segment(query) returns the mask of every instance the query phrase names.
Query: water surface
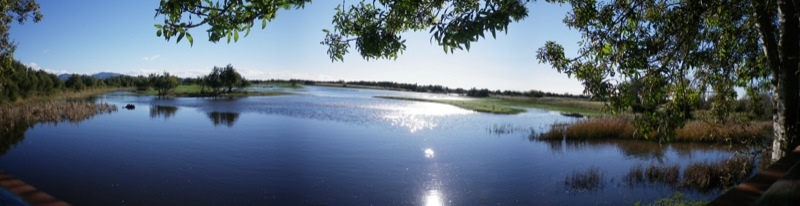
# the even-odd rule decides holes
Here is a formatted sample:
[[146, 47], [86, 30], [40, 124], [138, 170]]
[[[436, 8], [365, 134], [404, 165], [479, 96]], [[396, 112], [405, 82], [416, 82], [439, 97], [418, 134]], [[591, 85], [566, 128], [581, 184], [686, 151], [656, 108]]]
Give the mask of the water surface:
[[[519, 115], [501, 115], [478, 113], [443, 104], [372, 98], [375, 96], [406, 96], [424, 98], [460, 98], [446, 95], [343, 88], [305, 87], [298, 95], [236, 98], [161, 98], [111, 93], [95, 100], [119, 105], [136, 104], [136, 110], [122, 110], [77, 123], [41, 124], [27, 130], [24, 139], [0, 158], [0, 168], [54, 196], [76, 205], [492, 205], [532, 205], [631, 204], [637, 201], [647, 202], [682, 191], [690, 198], [709, 199], [719, 195], [720, 191], [702, 192], [658, 184], [630, 185], [622, 177], [636, 164], [679, 164], [682, 168], [691, 162], [716, 161], [729, 157], [731, 152], [721, 147], [678, 145], [659, 145], [654, 143], [594, 142], [575, 143], [530, 141], [530, 131], [543, 132], [554, 122], [571, 122], [577, 119], [561, 116], [556, 112], [533, 109]], [[564, 185], [567, 175], [593, 167], [604, 173], [603, 187], [590, 191], [577, 191]], [[270, 90], [280, 88], [255, 88]]]

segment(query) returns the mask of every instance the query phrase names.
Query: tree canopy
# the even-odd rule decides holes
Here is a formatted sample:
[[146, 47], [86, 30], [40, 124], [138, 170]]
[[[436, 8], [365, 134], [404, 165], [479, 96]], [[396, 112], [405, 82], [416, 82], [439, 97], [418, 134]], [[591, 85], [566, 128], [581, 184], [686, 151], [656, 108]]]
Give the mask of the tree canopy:
[[[498, 32], [506, 31], [509, 23], [526, 18], [528, 11], [525, 5], [529, 0], [458, 1], [446, 0], [417, 1], [413, 0], [391, 0], [363, 1], [352, 5], [339, 5], [333, 18], [333, 29], [324, 29], [325, 37], [321, 43], [329, 47], [327, 52], [332, 61], [341, 60], [353, 45], [364, 59], [395, 58], [406, 49], [405, 41], [400, 34], [404, 32], [428, 30], [432, 33], [432, 37], [447, 53], [459, 49], [469, 49], [471, 43], [485, 36], [488, 31], [493, 37]], [[164, 18], [164, 23], [155, 25], [157, 29], [156, 34], [168, 40], [177, 36], [177, 42], [186, 37], [190, 44], [194, 41], [188, 30], [207, 23], [210, 27], [207, 31], [210, 42], [217, 42], [225, 36], [230, 43], [231, 38], [237, 42], [240, 32], [248, 33], [255, 23], [260, 20], [262, 29], [266, 28], [267, 22], [273, 20], [280, 9], [301, 8], [311, 0], [237, 0], [220, 2], [189, 0], [162, 0], [155, 14]]]
[[217, 67], [215, 66], [209, 74], [205, 76], [200, 78], [201, 82], [204, 87], [209, 87], [212, 94], [217, 94], [225, 92], [230, 93], [234, 91], [234, 89], [238, 89], [246, 87], [250, 85], [250, 82], [245, 79], [237, 72], [233, 66], [230, 64], [224, 67]]

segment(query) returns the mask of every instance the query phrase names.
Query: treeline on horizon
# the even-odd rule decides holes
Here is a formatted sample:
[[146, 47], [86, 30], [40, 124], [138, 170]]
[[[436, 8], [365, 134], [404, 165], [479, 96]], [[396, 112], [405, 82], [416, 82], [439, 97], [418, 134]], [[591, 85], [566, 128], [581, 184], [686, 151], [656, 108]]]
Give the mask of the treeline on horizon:
[[[146, 76], [141, 75], [137, 76], [120, 75], [101, 79], [90, 75], [78, 74], [72, 74], [63, 81], [58, 75], [31, 68], [14, 59], [1, 70], [3, 77], [1, 81], [3, 87], [0, 91], [0, 103], [12, 102], [34, 96], [47, 96], [66, 91], [80, 91], [88, 89], [113, 87], [128, 88], [135, 88], [140, 91], [154, 89], [158, 90], [162, 77], [174, 77], [165, 73], [165, 76], [153, 74]], [[438, 85], [424, 85], [383, 81], [320, 81], [295, 79], [285, 80], [245, 80], [237, 73], [232, 71], [237, 78], [230, 81], [235, 83], [227, 84], [223, 81], [212, 78], [217, 74], [226, 77], [222, 71], [233, 70], [230, 65], [226, 67], [221, 67], [217, 73], [213, 72], [207, 76], [195, 78], [176, 78], [181, 84], [188, 85], [194, 84], [211, 85], [211, 91], [219, 92], [221, 88], [225, 88], [230, 92], [231, 88], [245, 86], [249, 83], [257, 84], [271, 82], [278, 82], [294, 84], [313, 85], [320, 84], [339, 85], [344, 87], [351, 86], [377, 87], [385, 89], [391, 89], [416, 92], [441, 93], [451, 93], [474, 97], [487, 97], [494, 95], [529, 97], [554, 97], [589, 98], [585, 95], [576, 95], [565, 93], [561, 94], [536, 90], [524, 91], [499, 90], [454, 88]]]
[[588, 96], [581, 94], [582, 95], [577, 95], [566, 93], [558, 93], [546, 92], [538, 90], [521, 91], [503, 90], [490, 90], [485, 88], [481, 89], [473, 88], [469, 89], [457, 88], [451, 88], [440, 85], [424, 85], [405, 83], [401, 83], [386, 81], [345, 81], [341, 80], [337, 81], [325, 81], [303, 80], [296, 79], [284, 80], [273, 80], [253, 80], [253, 83], [275, 82], [294, 83], [298, 83], [299, 82], [305, 85], [327, 84], [340, 85], [346, 88], [348, 85], [355, 86], [380, 87], [381, 88], [416, 92], [439, 93], [445, 93], [460, 94], [471, 97], [488, 97], [492, 95], [517, 96], [522, 97], [557, 97], [580, 98], [589, 98]]

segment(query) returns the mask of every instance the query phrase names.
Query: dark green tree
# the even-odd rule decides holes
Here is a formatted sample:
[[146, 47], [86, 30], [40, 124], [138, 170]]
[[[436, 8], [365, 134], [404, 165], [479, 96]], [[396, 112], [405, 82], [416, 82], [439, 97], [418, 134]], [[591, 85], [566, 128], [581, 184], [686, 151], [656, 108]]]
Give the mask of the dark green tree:
[[568, 26], [581, 32], [584, 38], [577, 57], [567, 58], [559, 44], [550, 41], [538, 51], [537, 57], [543, 62], [550, 63], [555, 69], [583, 81], [587, 93], [598, 99], [608, 102], [612, 111], [619, 112], [631, 107], [643, 109], [637, 117], [641, 132], [661, 134], [666, 137], [690, 117], [690, 112], [698, 107], [701, 101], [710, 101], [712, 113], [721, 120], [734, 110], [735, 87], [745, 87], [751, 99], [758, 100], [763, 90], [771, 90], [775, 111], [773, 118], [775, 140], [773, 144], [773, 159], [777, 159], [800, 144], [798, 140], [800, 85], [798, 74], [798, 58], [800, 54], [800, 26], [798, 17], [799, 3], [784, 0], [704, 1], [676, 1], [664, 0], [612, 1], [602, 2], [566, 1], [557, 1], [571, 4], [573, 9], [564, 20]]
[[15, 21], [21, 24], [29, 19], [33, 19], [34, 23], [40, 21], [44, 16], [38, 11], [39, 5], [33, 0], [5, 0], [0, 7], [0, 64], [4, 65], [0, 67], [0, 93], [6, 93], [5, 89], [10, 89], [16, 82], [10, 82], [9, 78], [13, 75], [8, 67], [13, 63], [13, 53], [16, 48], [16, 44], [10, 39], [9, 32], [12, 22]]
[[161, 75], [151, 74], [149, 77], [149, 82], [157, 92], [158, 96], [163, 96], [168, 94], [177, 87], [180, 83], [177, 77], [171, 75], [167, 72], [165, 72]]
[[230, 93], [235, 89], [240, 89], [249, 86], [250, 82], [245, 79], [237, 72], [233, 66], [230, 64], [224, 67], [214, 67], [211, 72], [206, 76], [201, 78], [203, 85], [208, 87], [212, 90], [211, 93], [214, 94], [218, 94], [224, 92]]
[[82, 78], [81, 79], [81, 75], [76, 74], [72, 74], [65, 82], [65, 87], [72, 89], [77, 91], [82, 90], [86, 87]]

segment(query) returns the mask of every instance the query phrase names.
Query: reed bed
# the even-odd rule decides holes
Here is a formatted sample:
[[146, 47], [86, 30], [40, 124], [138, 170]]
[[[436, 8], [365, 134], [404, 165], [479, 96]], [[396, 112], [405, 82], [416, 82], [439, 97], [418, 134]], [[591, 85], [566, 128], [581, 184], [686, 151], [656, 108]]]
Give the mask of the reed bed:
[[604, 175], [597, 167], [592, 167], [585, 171], [578, 171], [574, 172], [570, 175], [565, 178], [565, 184], [566, 188], [575, 191], [583, 192], [590, 191], [595, 191], [600, 189], [603, 187], [604, 179]]
[[749, 176], [753, 170], [755, 161], [753, 158], [742, 155], [737, 155], [728, 159], [715, 163], [706, 163], [708, 162], [690, 164], [684, 171], [684, 176], [683, 185], [704, 190], [715, 188], [729, 188], [740, 182]]
[[718, 124], [700, 121], [690, 121], [683, 127], [676, 130], [675, 141], [707, 142], [716, 143], [722, 142], [735, 143], [741, 143], [745, 144], [758, 142], [768, 137], [772, 130], [772, 126], [771, 122], [765, 121], [742, 123], [727, 122]]
[[646, 180], [651, 183], [658, 182], [676, 186], [680, 184], [680, 167], [677, 165], [659, 165], [651, 164], [646, 168], [641, 164], [636, 164], [623, 179], [632, 184], [642, 183]]
[[622, 118], [590, 118], [588, 119], [580, 120], [570, 124], [554, 124], [549, 132], [547, 132], [540, 135], [539, 138], [544, 139], [560, 139], [562, 138], [579, 140], [582, 139], [606, 139], [633, 138], [635, 133], [635, 128], [629, 120]]
[[63, 121], [76, 122], [84, 120], [101, 113], [109, 113], [117, 110], [116, 106], [104, 103], [100, 104], [84, 101], [76, 101], [58, 100], [54, 99], [45, 100], [28, 101], [4, 104], [0, 106], [0, 137], [0, 155], [4, 154], [12, 147], [23, 140], [27, 129], [38, 123], [47, 122], [56, 124]]
[[29, 123], [48, 122], [58, 123], [63, 120], [67, 120], [71, 122], [75, 122], [83, 120], [93, 116], [99, 113], [109, 113], [117, 110], [116, 106], [105, 103], [97, 103], [82, 101], [64, 101], [53, 100], [49, 101], [23, 104], [16, 104], [9, 106], [0, 107], [0, 116], [4, 117], [0, 121], [0, 125], [11, 124], [19, 122]]
[[736, 156], [714, 163], [702, 162], [689, 164], [683, 171], [683, 178], [681, 179], [680, 167], [677, 165], [658, 165], [652, 164], [645, 168], [642, 164], [634, 165], [623, 178], [627, 182], [632, 185], [644, 183], [646, 181], [652, 183], [662, 183], [679, 187], [689, 187], [704, 191], [715, 189], [724, 189], [729, 188], [749, 177], [755, 167], [753, 158], [743, 155], [734, 155]]
[[[689, 122], [683, 127], [676, 129], [675, 136], [670, 140], [680, 142], [728, 143], [741, 144], [749, 144], [759, 142], [769, 138], [772, 128], [770, 122], [764, 121], [757, 122], [739, 123], [730, 122], [718, 124], [695, 120]], [[637, 134], [636, 129], [632, 121], [627, 118], [617, 117], [605, 117], [603, 118], [591, 118], [577, 121], [571, 124], [553, 124], [548, 132], [543, 133], [536, 135], [531, 135], [542, 140], [559, 140], [565, 138], [569, 140], [624, 139], [641, 139], [642, 135]]]

